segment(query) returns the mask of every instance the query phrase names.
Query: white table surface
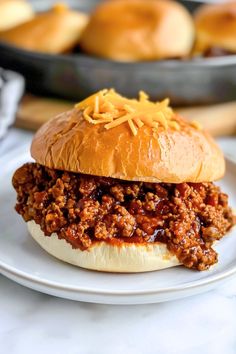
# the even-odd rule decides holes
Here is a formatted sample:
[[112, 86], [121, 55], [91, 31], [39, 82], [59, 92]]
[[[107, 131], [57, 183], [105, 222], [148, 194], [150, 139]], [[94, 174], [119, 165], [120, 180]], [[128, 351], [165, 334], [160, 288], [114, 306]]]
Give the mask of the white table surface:
[[[0, 354], [113, 354], [186, 354], [236, 354], [236, 277], [210, 292], [181, 300], [159, 304], [132, 306], [110, 306], [75, 302], [52, 297], [25, 288], [11, 281], [0, 275]], [[6, 138], [0, 142], [0, 156], [21, 145], [30, 142], [32, 134], [15, 129], [11, 129]], [[226, 138], [219, 141], [224, 150], [236, 156], [236, 138]]]

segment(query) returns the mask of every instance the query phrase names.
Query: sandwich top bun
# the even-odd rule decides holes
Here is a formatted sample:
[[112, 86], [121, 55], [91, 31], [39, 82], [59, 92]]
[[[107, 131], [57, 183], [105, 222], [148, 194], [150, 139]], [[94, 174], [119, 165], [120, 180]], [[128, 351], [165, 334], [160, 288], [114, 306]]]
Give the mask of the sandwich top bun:
[[87, 24], [88, 18], [86, 14], [70, 10], [65, 4], [55, 4], [53, 8], [48, 12], [37, 14], [33, 19], [0, 34], [0, 40], [7, 42], [15, 46], [28, 50], [53, 54], [68, 52], [70, 50], [76, 45], [84, 28]]
[[232, 2], [228, 2], [219, 4], [202, 5], [196, 12], [194, 18], [195, 18], [196, 32], [196, 39], [195, 52], [200, 53], [204, 52], [210, 48], [216, 47], [224, 49], [227, 51], [236, 52], [236, 1]]
[[81, 38], [80, 44], [83, 50], [90, 54], [115, 60], [126, 61], [132, 61], [149, 60], [182, 57], [187, 56], [192, 48], [194, 37], [194, 27], [192, 19], [190, 15], [182, 5], [174, 1], [168, 0], [134, 0], [130, 1], [122, 0], [115, 0], [111, 1], [107, 1], [97, 6]]
[[223, 176], [225, 169], [223, 154], [210, 136], [194, 123], [188, 123], [174, 113], [168, 105], [168, 100], [156, 103], [149, 101], [147, 95], [141, 92], [139, 100], [124, 98], [113, 90], [102, 90], [79, 103], [70, 111], [61, 114], [47, 122], [36, 134], [32, 142], [31, 151], [32, 156], [38, 163], [50, 168], [133, 181], [177, 183], [188, 182], [207, 182], [217, 180]]
[[0, 3], [0, 31], [8, 30], [9, 29], [33, 18], [34, 14], [31, 5], [27, 2], [23, 0], [1, 0]]

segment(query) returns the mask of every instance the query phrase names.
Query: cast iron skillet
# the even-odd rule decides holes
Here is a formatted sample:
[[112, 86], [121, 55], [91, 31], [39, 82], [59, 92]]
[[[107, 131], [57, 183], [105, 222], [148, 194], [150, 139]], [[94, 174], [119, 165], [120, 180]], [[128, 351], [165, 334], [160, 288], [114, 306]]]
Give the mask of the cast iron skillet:
[[[0, 66], [20, 72], [26, 79], [27, 89], [33, 93], [60, 97], [75, 100], [79, 100], [102, 88], [114, 87], [118, 91], [130, 97], [135, 97], [140, 89], [144, 90], [154, 99], [160, 99], [164, 97], [169, 97], [174, 105], [186, 105], [219, 102], [236, 99], [236, 55], [215, 58], [187, 60], [171, 60], [131, 63], [124, 63], [101, 59], [80, 53], [67, 55], [50, 55], [26, 51], [0, 43]], [[68, 0], [69, 6], [89, 12], [98, 0]], [[51, 0], [32, 1], [36, 11], [46, 10], [55, 1]], [[200, 4], [192, 1], [182, 1], [191, 12]]]

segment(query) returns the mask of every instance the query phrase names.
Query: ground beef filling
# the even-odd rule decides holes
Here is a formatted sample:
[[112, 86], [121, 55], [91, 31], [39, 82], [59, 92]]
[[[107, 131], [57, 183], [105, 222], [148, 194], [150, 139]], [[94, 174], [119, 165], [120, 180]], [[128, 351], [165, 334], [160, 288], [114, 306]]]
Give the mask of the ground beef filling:
[[114, 244], [122, 244], [123, 242], [146, 243], [161, 242], [166, 244], [168, 249], [173, 252], [186, 267], [202, 270], [208, 269], [211, 265], [217, 262], [217, 254], [211, 247], [214, 241], [220, 239], [234, 225], [234, 218], [231, 210], [228, 206], [228, 197], [218, 187], [211, 183], [185, 183], [177, 184], [155, 183], [129, 182], [116, 179], [90, 176], [50, 169], [35, 163], [29, 163], [24, 165], [16, 171], [13, 177], [13, 185], [17, 192], [17, 198], [16, 211], [27, 221], [34, 220], [48, 237], [55, 232], [60, 239], [64, 239], [71, 244], [73, 248], [88, 249], [94, 242], [105, 241]]

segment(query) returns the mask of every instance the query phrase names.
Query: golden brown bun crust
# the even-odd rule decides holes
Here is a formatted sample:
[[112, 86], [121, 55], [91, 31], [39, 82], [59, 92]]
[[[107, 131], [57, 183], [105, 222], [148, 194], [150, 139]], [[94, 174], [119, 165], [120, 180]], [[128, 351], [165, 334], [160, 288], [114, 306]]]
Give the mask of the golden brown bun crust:
[[31, 5], [27, 2], [23, 0], [1, 0], [0, 3], [0, 31], [4, 31], [9, 29], [33, 18], [34, 14]]
[[205, 132], [196, 129], [187, 124], [185, 129], [178, 131], [170, 129], [159, 131], [158, 136], [154, 135], [151, 127], [144, 125], [138, 132], [136, 136], [132, 135], [127, 124], [123, 124], [107, 131], [104, 126], [90, 124], [82, 118], [82, 112], [76, 109], [64, 113], [49, 121], [39, 129], [32, 142], [31, 153], [36, 162], [51, 168], [83, 173], [87, 174], [117, 178], [125, 180], [133, 180], [151, 182], [179, 183], [184, 182], [206, 182], [216, 180], [223, 176], [225, 169], [224, 159], [222, 153], [211, 137]]
[[212, 47], [217, 47], [222, 48], [229, 51], [236, 52], [236, 1], [232, 2], [219, 4], [204, 5], [199, 8], [195, 14], [196, 36], [197, 36], [195, 48], [194, 52], [199, 53], [203, 52]]
[[190, 15], [184, 7], [176, 2], [169, 0], [134, 0], [130, 1], [124, 0], [114, 0], [101, 3], [95, 10], [81, 38], [81, 46], [83, 50], [90, 54], [121, 61], [130, 61], [149, 60], [178, 57], [187, 56], [192, 48], [194, 37], [194, 27], [192, 19]]
[[48, 12], [39, 14], [32, 20], [11, 29], [0, 34], [0, 40], [10, 43], [12, 45], [28, 50], [53, 54], [55, 54], [67, 52], [73, 48], [78, 42], [81, 34], [87, 24], [88, 18], [85, 14], [70, 10], [66, 8], [61, 10], [53, 9]]
[[165, 244], [156, 242], [152, 244], [141, 245], [139, 244], [125, 243], [121, 246], [110, 245], [102, 241], [95, 244], [88, 250], [82, 251], [79, 249], [73, 249], [72, 246], [63, 239], [58, 238], [57, 234], [53, 233], [50, 237], [45, 236], [39, 225], [33, 221], [29, 221], [27, 224], [29, 232], [37, 243], [46, 251], [53, 256], [63, 261], [83, 268], [109, 272], [121, 272], [125, 273], [142, 272], [158, 270], [180, 265], [177, 257], [168, 250]]

